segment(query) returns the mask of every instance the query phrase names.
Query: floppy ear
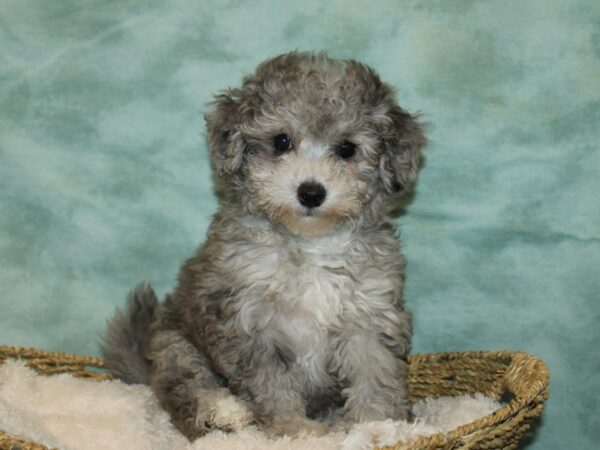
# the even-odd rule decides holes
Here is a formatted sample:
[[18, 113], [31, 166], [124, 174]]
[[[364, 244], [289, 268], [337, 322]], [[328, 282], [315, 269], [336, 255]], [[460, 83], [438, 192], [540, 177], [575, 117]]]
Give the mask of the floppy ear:
[[379, 176], [388, 194], [401, 194], [412, 189], [416, 179], [420, 163], [421, 151], [426, 142], [423, 131], [415, 116], [408, 113], [395, 104], [391, 104], [382, 132], [383, 150], [379, 164]]
[[204, 115], [207, 126], [208, 141], [210, 150], [212, 164], [217, 171], [219, 175], [230, 174], [238, 171], [243, 165], [245, 143], [239, 129], [241, 121], [240, 103], [234, 90], [230, 90], [215, 96], [214, 101], [210, 103], [212, 110]]

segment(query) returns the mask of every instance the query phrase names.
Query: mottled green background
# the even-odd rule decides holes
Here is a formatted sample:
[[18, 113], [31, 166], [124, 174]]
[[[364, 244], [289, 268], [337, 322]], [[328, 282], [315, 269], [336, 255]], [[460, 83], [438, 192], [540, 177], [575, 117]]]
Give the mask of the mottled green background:
[[384, 79], [397, 87], [401, 103], [410, 111], [423, 110], [431, 141], [415, 200], [399, 220], [408, 262], [407, 299], [416, 319], [415, 351], [429, 352], [474, 349], [523, 349], [546, 360], [552, 372], [551, 397], [540, 428], [529, 445], [533, 449], [592, 449], [600, 443], [600, 153], [598, 149], [600, 98], [600, 3], [596, 1], [314, 1], [118, 1], [0, 0], [0, 343], [95, 354], [98, 333], [131, 286], [148, 278], [162, 295], [174, 286], [178, 266], [202, 240], [216, 202], [212, 192], [201, 111], [213, 92], [236, 83], [262, 59], [291, 49], [325, 49], [334, 57], [361, 59], [377, 68]]

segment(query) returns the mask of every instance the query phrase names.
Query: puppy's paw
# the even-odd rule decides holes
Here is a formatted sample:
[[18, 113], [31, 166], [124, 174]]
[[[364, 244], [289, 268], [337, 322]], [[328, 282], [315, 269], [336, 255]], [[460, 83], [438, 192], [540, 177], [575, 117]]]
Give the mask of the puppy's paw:
[[172, 422], [175, 427], [191, 442], [193, 442], [197, 439], [205, 435], [209, 430], [208, 426], [206, 421], [198, 417], [193, 418], [188, 418], [184, 419], [178, 418], [172, 418]]
[[228, 431], [237, 431], [242, 429], [248, 425], [253, 421], [253, 416], [251, 412], [247, 407], [245, 403], [233, 395], [231, 394], [216, 400], [208, 412], [208, 425], [212, 428], [217, 428]]
[[328, 433], [329, 429], [327, 425], [310, 419], [305, 417], [297, 416], [293, 417], [285, 417], [273, 418], [264, 428], [265, 433], [270, 437], [277, 437], [284, 436], [297, 437], [309, 435], [320, 436]]
[[351, 420], [344, 417], [339, 417], [334, 420], [328, 420], [327, 422], [329, 427], [332, 432], [348, 432], [355, 424], [355, 422]]

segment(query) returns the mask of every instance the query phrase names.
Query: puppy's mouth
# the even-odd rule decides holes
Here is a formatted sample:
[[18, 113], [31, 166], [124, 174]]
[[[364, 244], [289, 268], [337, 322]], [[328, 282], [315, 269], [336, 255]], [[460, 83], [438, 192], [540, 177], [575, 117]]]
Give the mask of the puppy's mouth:
[[310, 223], [323, 222], [323, 224], [333, 225], [344, 220], [344, 216], [338, 211], [334, 209], [325, 207], [310, 208], [302, 207], [295, 210], [295, 219], [305, 223]]
[[351, 217], [350, 212], [336, 208], [334, 203], [330, 202], [316, 207], [305, 206], [298, 203], [294, 204], [284, 203], [265, 203], [261, 205], [261, 209], [272, 222], [282, 225], [292, 234], [305, 237], [309, 237], [329, 233]]
[[302, 216], [307, 217], [314, 217], [318, 215], [318, 210], [314, 208], [303, 208], [302, 212]]
[[308, 238], [329, 233], [336, 228], [348, 217], [337, 210], [330, 207], [307, 207], [296, 205], [293, 206], [281, 207], [271, 210], [277, 214], [269, 216], [271, 220], [282, 225], [290, 232], [295, 235]]
[[309, 208], [307, 207], [301, 207], [296, 210], [296, 216], [301, 219], [306, 219], [310, 221], [317, 220], [337, 221], [341, 219], [340, 215], [332, 208], [324, 207]]

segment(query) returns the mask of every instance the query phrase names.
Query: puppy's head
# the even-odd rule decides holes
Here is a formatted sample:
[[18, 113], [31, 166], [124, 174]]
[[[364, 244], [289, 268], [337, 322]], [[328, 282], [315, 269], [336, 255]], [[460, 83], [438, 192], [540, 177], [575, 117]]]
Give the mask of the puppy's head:
[[214, 168], [223, 179], [230, 197], [240, 202], [253, 214], [263, 216], [294, 234], [306, 237], [327, 233], [346, 223], [369, 219], [375, 221], [388, 212], [385, 206], [391, 198], [411, 189], [416, 179], [421, 149], [425, 142], [421, 128], [415, 118], [398, 106], [391, 88], [382, 82], [372, 69], [358, 62], [333, 60], [322, 54], [288, 53], [262, 63], [253, 75], [246, 77], [241, 88], [229, 90], [215, 97], [212, 110], [206, 116], [211, 157]]

